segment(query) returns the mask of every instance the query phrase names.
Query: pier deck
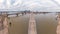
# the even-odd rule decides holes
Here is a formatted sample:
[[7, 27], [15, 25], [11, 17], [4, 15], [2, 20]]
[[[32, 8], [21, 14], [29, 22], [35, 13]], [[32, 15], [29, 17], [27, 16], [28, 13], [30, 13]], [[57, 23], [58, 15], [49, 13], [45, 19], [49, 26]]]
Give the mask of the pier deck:
[[34, 18], [34, 14], [30, 14], [30, 17], [28, 29], [28, 34], [37, 34], [36, 27], [36, 23]]

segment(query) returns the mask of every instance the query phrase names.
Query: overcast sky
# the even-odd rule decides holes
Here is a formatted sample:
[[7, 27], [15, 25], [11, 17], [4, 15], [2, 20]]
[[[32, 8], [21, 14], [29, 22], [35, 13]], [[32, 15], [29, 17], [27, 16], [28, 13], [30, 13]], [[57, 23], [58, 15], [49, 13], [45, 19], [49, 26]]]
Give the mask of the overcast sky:
[[60, 11], [60, 0], [0, 0], [0, 11], [3, 10], [7, 10], [5, 9], [12, 10], [16, 10], [20, 11], [21, 10], [26, 10], [39, 11]]

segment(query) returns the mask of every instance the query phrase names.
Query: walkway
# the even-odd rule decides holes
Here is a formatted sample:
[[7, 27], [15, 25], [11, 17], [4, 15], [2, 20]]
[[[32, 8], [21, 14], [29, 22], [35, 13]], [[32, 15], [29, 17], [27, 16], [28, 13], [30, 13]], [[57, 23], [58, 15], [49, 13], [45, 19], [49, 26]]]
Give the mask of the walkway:
[[28, 34], [37, 34], [36, 27], [36, 23], [34, 18], [34, 14], [30, 14], [30, 17], [28, 29]]

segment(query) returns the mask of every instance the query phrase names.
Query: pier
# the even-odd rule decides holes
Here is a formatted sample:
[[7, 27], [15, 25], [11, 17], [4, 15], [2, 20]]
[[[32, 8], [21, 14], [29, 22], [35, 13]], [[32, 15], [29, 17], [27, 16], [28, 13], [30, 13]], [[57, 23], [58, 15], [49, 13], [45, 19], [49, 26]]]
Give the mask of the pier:
[[30, 14], [30, 17], [28, 29], [28, 34], [37, 34], [36, 26], [35, 17], [34, 19], [34, 14]]

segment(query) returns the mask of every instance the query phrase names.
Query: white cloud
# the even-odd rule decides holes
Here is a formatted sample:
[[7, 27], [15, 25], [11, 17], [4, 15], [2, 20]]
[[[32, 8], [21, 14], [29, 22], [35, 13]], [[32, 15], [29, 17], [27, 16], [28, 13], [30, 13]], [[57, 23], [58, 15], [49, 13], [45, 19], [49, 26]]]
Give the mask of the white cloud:
[[5, 8], [3, 4], [4, 0], [0, 0], [0, 9]]
[[0, 3], [3, 3], [4, 1], [5, 0], [0, 0]]
[[15, 5], [22, 4], [22, 0], [17, 0], [19, 1], [15, 0], [15, 3], [12, 5]]
[[60, 4], [60, 0], [53, 0], [55, 1], [59, 4]]
[[6, 0], [6, 8], [10, 8], [11, 6], [11, 0]]
[[[15, 3], [11, 4], [11, 0], [5, 0], [7, 1], [5, 6], [3, 3], [4, 0], [1, 0], [0, 3], [0, 10], [2, 7], [6, 9], [6, 8], [9, 9], [13, 9], [11, 10], [16, 9], [18, 10], [18, 8], [21, 9], [21, 7], [23, 11], [25, 8], [31, 9], [35, 10], [33, 9], [38, 9], [39, 11], [41, 7], [42, 10], [49, 8], [47, 9], [53, 9], [51, 8], [55, 9], [54, 7], [58, 7], [55, 3], [50, 0], [15, 0]], [[59, 3], [60, 0], [56, 0], [54, 0], [60, 4], [60, 1]], [[23, 8], [23, 6], [24, 6], [24, 7]], [[57, 9], [59, 8], [56, 8]]]

